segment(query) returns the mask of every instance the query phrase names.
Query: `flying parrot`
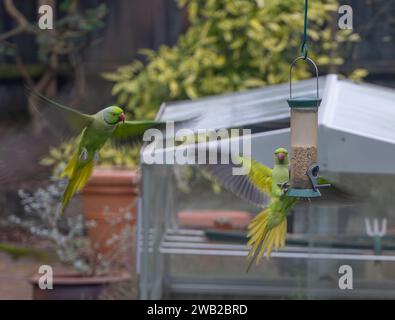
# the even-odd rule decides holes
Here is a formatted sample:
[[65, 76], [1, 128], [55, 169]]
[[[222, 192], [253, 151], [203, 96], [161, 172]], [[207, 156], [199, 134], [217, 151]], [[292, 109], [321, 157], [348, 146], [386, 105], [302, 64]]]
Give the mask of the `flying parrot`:
[[103, 109], [92, 115], [82, 113], [74, 109], [61, 104], [35, 91], [32, 92], [44, 101], [50, 104], [52, 108], [47, 108], [40, 114], [56, 111], [55, 116], [51, 118], [51, 123], [55, 117], [63, 123], [66, 122], [67, 129], [70, 129], [74, 135], [79, 134], [78, 145], [74, 154], [69, 161], [61, 175], [68, 178], [68, 183], [61, 199], [61, 208], [63, 212], [74, 194], [80, 191], [86, 184], [91, 175], [94, 165], [98, 158], [98, 153], [108, 139], [128, 139], [128, 141], [134, 141], [139, 139], [147, 129], [164, 127], [165, 122], [155, 121], [126, 121], [124, 111], [118, 106], [110, 106]]
[[[269, 258], [273, 248], [277, 250], [285, 245], [286, 234], [287, 230], [287, 217], [298, 202], [300, 198], [290, 197], [286, 195], [287, 185], [290, 178], [290, 166], [288, 152], [285, 148], [279, 148], [274, 151], [274, 165], [273, 170], [253, 159], [245, 158], [240, 158], [240, 162], [245, 168], [247, 165], [247, 175], [232, 175], [231, 169], [231, 165], [216, 164], [214, 165], [207, 165], [204, 169], [225, 188], [242, 198], [249, 201], [262, 208], [261, 212], [255, 216], [248, 226], [248, 240], [247, 245], [251, 248], [248, 257], [250, 261], [247, 271], [256, 259], [257, 265], [264, 254]], [[336, 192], [331, 195], [336, 197], [336, 201], [343, 201], [343, 203], [350, 204], [354, 202], [355, 198], [346, 192], [338, 188], [331, 188]], [[319, 184], [328, 184], [328, 181], [323, 178], [318, 178]]]

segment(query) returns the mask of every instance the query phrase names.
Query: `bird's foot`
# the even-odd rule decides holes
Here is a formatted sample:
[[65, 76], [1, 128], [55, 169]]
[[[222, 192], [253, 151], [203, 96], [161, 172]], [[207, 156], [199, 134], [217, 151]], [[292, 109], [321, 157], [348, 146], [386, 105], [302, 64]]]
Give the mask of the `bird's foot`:
[[278, 184], [279, 187], [281, 191], [281, 195], [285, 195], [287, 193], [289, 186], [288, 182], [286, 182], [284, 183]]

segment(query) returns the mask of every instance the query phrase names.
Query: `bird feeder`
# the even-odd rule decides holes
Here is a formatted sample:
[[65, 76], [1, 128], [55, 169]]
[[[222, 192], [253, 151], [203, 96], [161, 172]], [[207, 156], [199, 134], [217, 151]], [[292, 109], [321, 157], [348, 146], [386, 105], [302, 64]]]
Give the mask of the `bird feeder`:
[[[290, 97], [287, 101], [291, 110], [291, 146], [290, 181], [290, 188], [288, 188], [287, 195], [293, 197], [308, 198], [321, 196], [317, 180], [319, 168], [317, 164], [318, 117], [318, 109], [322, 99], [319, 98], [318, 75], [318, 70], [316, 64], [310, 58], [301, 56], [295, 59], [292, 63], [290, 69]], [[292, 71], [297, 62], [302, 59], [309, 62], [314, 66], [317, 80], [316, 92], [316, 96], [292, 97]]]

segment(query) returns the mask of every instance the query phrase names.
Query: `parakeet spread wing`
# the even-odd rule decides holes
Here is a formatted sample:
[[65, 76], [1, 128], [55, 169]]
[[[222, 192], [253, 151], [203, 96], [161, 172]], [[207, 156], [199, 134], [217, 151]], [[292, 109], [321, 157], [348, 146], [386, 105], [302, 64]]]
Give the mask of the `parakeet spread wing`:
[[234, 175], [233, 170], [236, 165], [231, 163], [227, 164], [209, 164], [200, 166], [206, 171], [225, 188], [237, 195], [241, 198], [250, 202], [260, 207], [265, 207], [270, 200], [271, 182], [271, 176], [272, 170], [252, 159], [246, 158], [239, 159], [242, 161], [238, 167], [245, 166], [247, 174], [241, 175]]
[[[161, 130], [166, 127], [166, 121], [146, 120], [139, 121], [127, 121], [118, 124], [111, 137], [118, 141], [124, 141], [130, 143], [138, 142], [138, 141], [142, 142], [142, 138], [146, 130], [153, 128]], [[175, 132], [183, 128], [193, 128], [195, 124], [199, 121], [200, 117], [198, 116], [193, 116], [187, 119], [179, 120], [175, 120], [173, 123]]]
[[165, 122], [153, 121], [146, 120], [148, 121], [126, 121], [123, 123], [119, 123], [114, 131], [112, 135], [113, 138], [126, 139], [132, 139], [138, 137], [142, 137], [145, 131], [152, 128], [156, 128], [160, 129], [165, 126]]
[[79, 134], [86, 127], [94, 120], [93, 116], [82, 113], [74, 109], [57, 102], [45, 96], [40, 93], [29, 88], [26, 89], [32, 93], [42, 101], [43, 103], [33, 105], [40, 113], [51, 129], [62, 135], [62, 139], [66, 136], [75, 135]]
[[254, 159], [250, 159], [250, 168], [249, 175], [248, 173], [249, 178], [257, 188], [269, 195], [271, 194], [272, 186], [272, 169], [260, 163]]

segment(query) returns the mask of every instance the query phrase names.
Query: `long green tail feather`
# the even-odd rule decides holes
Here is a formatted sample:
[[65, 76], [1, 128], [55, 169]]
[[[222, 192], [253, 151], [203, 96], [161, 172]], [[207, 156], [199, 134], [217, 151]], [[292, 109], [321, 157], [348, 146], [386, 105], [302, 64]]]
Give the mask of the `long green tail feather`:
[[273, 227], [269, 229], [268, 224], [270, 217], [272, 213], [270, 207], [264, 210], [257, 215], [251, 222], [248, 227], [249, 230], [248, 235], [249, 240], [247, 244], [249, 246], [251, 246], [250, 251], [248, 255], [248, 259], [250, 260], [249, 264], [247, 268], [247, 272], [248, 272], [255, 260], [257, 265], [266, 251], [266, 256], [269, 260], [273, 246], [277, 252], [280, 247], [284, 247], [285, 243], [286, 234], [287, 226], [287, 221], [285, 216], [280, 222]]
[[73, 176], [73, 172], [77, 161], [78, 155], [75, 153], [70, 159], [68, 163], [61, 174], [61, 178], [67, 177], [70, 178]]
[[80, 168], [76, 166], [78, 157], [76, 153], [70, 160], [68, 164], [60, 176], [65, 177], [69, 177], [68, 184], [63, 194], [62, 201], [62, 213], [63, 213], [69, 202], [75, 193], [79, 192], [85, 186], [89, 179], [92, 173], [94, 163], [93, 159], [89, 160], [84, 166]]

